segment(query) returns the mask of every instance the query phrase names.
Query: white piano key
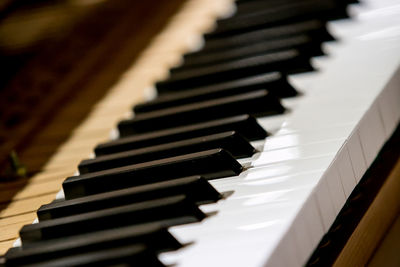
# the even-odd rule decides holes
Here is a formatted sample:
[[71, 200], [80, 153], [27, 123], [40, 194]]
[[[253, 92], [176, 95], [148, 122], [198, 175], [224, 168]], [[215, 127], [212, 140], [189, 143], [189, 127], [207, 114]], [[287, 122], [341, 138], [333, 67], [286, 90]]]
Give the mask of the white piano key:
[[293, 233], [290, 230], [282, 239], [279, 245], [280, 245], [280, 253], [284, 266], [293, 267], [298, 265], [299, 261], [297, 254], [294, 237]]
[[282, 131], [284, 131], [288, 133], [298, 131], [310, 129], [317, 129], [324, 128], [328, 126], [337, 126], [345, 124], [356, 123], [361, 118], [365, 111], [363, 108], [354, 108], [342, 109], [338, 110], [337, 108], [326, 108], [328, 109], [323, 109], [317, 112], [316, 110], [306, 110], [301, 109], [292, 116], [286, 120], [282, 127]]
[[[274, 135], [281, 129], [288, 117], [290, 117], [292, 111], [286, 111], [284, 114], [273, 116], [266, 118], [257, 118], [257, 120], [258, 124], [268, 131], [270, 133]], [[288, 106], [284, 104], [285, 108], [288, 108]]]
[[253, 161], [251, 165], [255, 167], [262, 165], [291, 160], [296, 159], [303, 158], [307, 158], [318, 157], [334, 153], [340, 148], [344, 141], [343, 139], [339, 139], [330, 141], [312, 144], [298, 146], [261, 152], [258, 157], [258, 158]]
[[298, 266], [299, 260], [297, 257], [297, 254], [294, 237], [295, 238], [293, 233], [286, 233], [279, 244], [277, 246], [272, 255], [268, 258], [267, 259], [267, 263], [263, 266], [269, 266], [273, 267], [278, 266], [291, 267]]
[[325, 232], [324, 232], [322, 220], [321, 216], [318, 209], [317, 200], [314, 194], [311, 194], [307, 200], [303, 205], [304, 210], [303, 210], [306, 215], [306, 220], [308, 229], [311, 239], [311, 245], [313, 249], [307, 253], [311, 254], [309, 253], [316, 248], [322, 237]]
[[382, 143], [384, 139], [383, 126], [379, 117], [378, 110], [376, 105], [373, 105], [368, 111], [360, 122], [358, 128], [361, 143], [366, 161], [367, 165], [370, 166], [375, 158], [380, 149]]
[[358, 130], [355, 130], [350, 136], [346, 144], [350, 157], [350, 158], [355, 176], [357, 183], [358, 183], [364, 174], [367, 168], [366, 160], [365, 160], [363, 151], [362, 150], [361, 144], [358, 132]]
[[343, 146], [339, 152], [338, 153], [336, 161], [337, 163], [337, 168], [339, 172], [339, 174], [346, 197], [347, 198], [349, 197], [353, 189], [356, 185], [356, 181], [352, 165], [351, 164], [350, 157], [347, 150], [346, 146]]
[[379, 111], [378, 102], [376, 101], [371, 108], [371, 113], [372, 117], [371, 118], [371, 123], [376, 126], [374, 127], [373, 128], [377, 148], [378, 153], [380, 149], [383, 146], [386, 141], [386, 135], [384, 129], [383, 120]]
[[22, 242], [20, 238], [19, 238], [13, 243], [13, 247], [21, 247], [22, 246]]
[[378, 99], [378, 105], [381, 117], [384, 127], [387, 138], [392, 134], [399, 122], [400, 116], [400, 111], [399, 107], [400, 105], [400, 90], [399, 86], [400, 82], [400, 68], [392, 78]]
[[62, 188], [57, 194], [55, 198], [57, 200], [64, 200], [65, 198], [64, 192]]
[[[275, 163], [257, 166], [258, 167], [253, 167], [241, 173], [239, 177], [243, 177], [247, 181], [258, 180], [262, 179], [268, 183], [268, 181], [275, 181], [273, 180], [283, 176], [306, 173], [304, 172], [321, 171], [326, 170], [329, 165], [332, 161], [334, 157], [334, 153], [330, 155], [323, 156], [312, 158], [304, 158], [293, 160]], [[265, 179], [267, 178], [274, 178], [272, 179]], [[211, 183], [215, 183], [212, 180]]]
[[344, 125], [339, 125], [335, 127], [330, 127], [312, 130], [302, 131], [289, 134], [277, 135], [269, 137], [266, 141], [263, 150], [266, 151], [283, 148], [309, 144], [323, 142], [340, 139], [344, 139], [348, 137], [351, 131], [355, 126], [352, 124], [346, 124]]
[[324, 174], [321, 179], [322, 179], [326, 180], [332, 199], [335, 209], [336, 213], [338, 214], [341, 209], [346, 201], [346, 197], [343, 188], [337, 168], [335, 162], [333, 162], [331, 166], [329, 168]]
[[[280, 177], [280, 179], [269, 179], [246, 182], [238, 182], [233, 186], [228, 189], [236, 189], [233, 195], [226, 201], [219, 202], [215, 204], [201, 206], [203, 211], [223, 210], [224, 214], [233, 213], [247, 212], [253, 210], [258, 210], [262, 211], [269, 207], [275, 207], [286, 203], [290, 200], [297, 199], [297, 202], [301, 202], [301, 197], [310, 192], [318, 182], [319, 178], [321, 175], [321, 171], [299, 174], [294, 174], [291, 176]], [[223, 191], [227, 189], [226, 187], [213, 184], [217, 190]]]
[[381, 117], [384, 128], [385, 134], [386, 139], [389, 138], [397, 124], [396, 121], [394, 112], [391, 107], [392, 106], [387, 104], [390, 103], [389, 94], [389, 90], [385, 90], [380, 96], [377, 101], [378, 101], [378, 105], [380, 117]]
[[292, 248], [290, 247], [294, 247], [294, 253], [292, 257], [294, 260], [295, 258], [295, 264], [292, 266], [298, 266], [301, 261], [301, 257], [299, 249], [297, 245], [295, 233], [295, 231], [293, 227], [291, 227], [287, 230], [286, 235], [286, 242], [290, 244], [286, 245], [290, 248], [290, 251], [292, 251]]
[[[237, 187], [241, 187], [230, 197], [230, 200], [234, 200], [238, 198], [253, 198], [253, 202], [260, 202], [260, 199], [265, 199], [271, 203], [275, 201], [281, 201], [280, 197], [286, 197], [285, 194], [290, 194], [291, 191], [304, 188], [309, 187], [313, 188], [318, 183], [320, 176], [321, 178], [322, 171], [311, 171], [313, 172], [297, 173], [292, 173], [291, 175], [281, 176], [276, 177], [249, 181], [245, 179], [243, 182], [237, 182]], [[218, 189], [226, 189], [226, 187], [221, 188], [220, 185], [213, 185]]]
[[296, 266], [300, 266], [304, 265], [310, 255], [310, 251], [314, 249], [311, 238], [308, 232], [307, 225], [306, 214], [302, 212], [299, 212], [296, 217], [293, 221], [292, 226], [292, 228], [294, 232], [294, 236], [296, 243], [297, 251], [299, 260], [299, 264]]
[[325, 179], [320, 179], [318, 184], [315, 189], [315, 193], [319, 210], [321, 216], [324, 229], [324, 232], [327, 232], [335, 219], [337, 215], [336, 210], [335, 210], [332, 198], [327, 182]]
[[397, 125], [400, 121], [400, 107], [399, 109], [400, 103], [400, 90], [399, 86], [400, 82], [400, 68], [399, 68], [395, 75], [394, 79], [393, 80], [393, 87], [391, 87], [391, 93], [390, 100], [392, 100], [388, 102], [391, 106], [392, 109], [394, 113], [395, 119], [395, 124]]

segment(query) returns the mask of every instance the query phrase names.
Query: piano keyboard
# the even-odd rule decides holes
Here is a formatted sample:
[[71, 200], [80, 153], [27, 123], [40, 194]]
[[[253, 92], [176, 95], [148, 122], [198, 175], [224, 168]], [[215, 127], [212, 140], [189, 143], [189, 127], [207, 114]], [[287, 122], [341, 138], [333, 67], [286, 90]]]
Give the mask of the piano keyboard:
[[[22, 248], [11, 248], [5, 256], [7, 266], [26, 264], [73, 266], [92, 263], [106, 265], [124, 263], [151, 266], [174, 264], [181, 266], [296, 266], [305, 264], [323, 236], [328, 230], [354, 188], [397, 126], [400, 118], [400, 55], [399, 4], [394, 1], [369, 0], [348, 7], [352, 19], [343, 19], [346, 1], [270, 1], [237, 1], [236, 15], [219, 21], [215, 31], [206, 35], [203, 50], [185, 55], [188, 63], [172, 70], [169, 79], [157, 83], [159, 98], [135, 107], [135, 116], [118, 123], [119, 138], [95, 147], [96, 158], [83, 161], [79, 166], [80, 174], [66, 179], [57, 201], [41, 207], [38, 212], [39, 223], [24, 226], [21, 231]], [[246, 38], [260, 38], [266, 35], [265, 46], [243, 42]], [[337, 40], [322, 44], [322, 50], [318, 52], [318, 43], [330, 40], [332, 34]], [[328, 22], [326, 32], [324, 26], [326, 18], [341, 20]], [[221, 42], [227, 42], [227, 48], [218, 50]], [[323, 53], [328, 55], [321, 57], [309, 59]], [[255, 53], [244, 50], [245, 45]], [[277, 42], [281, 37], [285, 44]]]

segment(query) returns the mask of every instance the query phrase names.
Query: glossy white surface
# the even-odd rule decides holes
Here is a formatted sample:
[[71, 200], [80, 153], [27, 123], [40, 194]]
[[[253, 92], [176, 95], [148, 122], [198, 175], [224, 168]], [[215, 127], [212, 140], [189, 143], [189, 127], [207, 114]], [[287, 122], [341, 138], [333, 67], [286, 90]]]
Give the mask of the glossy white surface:
[[323, 235], [327, 231], [349, 195], [398, 123], [400, 116], [400, 1], [369, 0], [349, 8], [355, 18], [329, 23], [329, 30], [341, 41], [324, 44], [324, 49], [330, 56], [313, 59], [313, 63], [320, 71], [290, 77], [292, 84], [305, 94], [301, 97], [284, 101], [284, 105], [290, 108], [290, 112], [280, 116], [259, 119], [260, 123], [274, 135], [263, 142], [255, 142], [256, 147], [262, 151], [250, 159], [240, 161], [249, 168], [239, 176], [210, 181], [220, 191], [234, 190], [234, 194], [224, 201], [201, 207], [205, 211], [219, 211], [216, 215], [206, 219], [202, 223], [170, 228], [171, 232], [181, 241], [195, 243], [179, 251], [160, 255], [161, 260], [167, 263], [175, 263], [179, 266], [300, 266], [305, 263]]

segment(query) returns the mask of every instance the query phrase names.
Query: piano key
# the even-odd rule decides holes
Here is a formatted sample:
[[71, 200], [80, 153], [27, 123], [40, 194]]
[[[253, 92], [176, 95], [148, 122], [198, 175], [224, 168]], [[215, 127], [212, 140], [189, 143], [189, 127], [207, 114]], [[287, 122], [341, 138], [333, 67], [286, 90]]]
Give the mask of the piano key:
[[320, 156], [329, 155], [334, 151], [338, 151], [344, 143], [344, 139], [338, 139], [334, 140], [330, 140], [323, 142], [313, 143], [306, 145], [301, 145], [279, 149], [261, 152], [259, 156], [253, 161], [251, 163], [252, 166], [260, 166], [273, 163], [301, 158], [307, 158]]
[[243, 137], [239, 134], [233, 131], [227, 132], [179, 141], [140, 149], [106, 155], [95, 158], [82, 161], [78, 167], [80, 174], [98, 171], [151, 161], [159, 159], [165, 158], [203, 151], [217, 148], [221, 148], [229, 152], [233, 157], [238, 158], [251, 157], [256, 151], [254, 147]]
[[327, 232], [334, 221], [338, 213], [335, 208], [332, 199], [334, 197], [329, 190], [328, 182], [324, 179], [323, 179], [319, 181], [319, 182], [316, 186], [316, 197], [319, 210], [322, 220], [322, 224], [324, 228], [324, 231]]
[[353, 189], [357, 184], [357, 183], [353, 169], [347, 147], [342, 147], [337, 154], [337, 157], [336, 161], [338, 165], [338, 168], [340, 179], [341, 177], [342, 185], [347, 199], [349, 197]]
[[317, 20], [309, 20], [305, 21], [271, 27], [264, 29], [250, 31], [220, 38], [211, 39], [207, 33], [204, 37], [206, 40], [204, 47], [201, 51], [192, 53], [187, 55], [202, 53], [202, 51], [214, 51], [234, 47], [240, 47], [249, 43], [259, 42], [265, 40], [271, 40], [280, 38], [305, 34], [315, 41], [317, 42], [330, 41], [334, 40], [331, 34], [326, 30], [324, 22]]
[[309, 250], [313, 250], [318, 244], [323, 233], [323, 226], [320, 218], [318, 214], [318, 207], [316, 198], [314, 194], [311, 194], [304, 202], [301, 209], [294, 220], [294, 224], [296, 224], [295, 231], [294, 235], [297, 236], [297, 247], [302, 247], [303, 245], [301, 256], [300, 255], [301, 262], [305, 262], [307, 259]]
[[183, 70], [184, 71], [188, 68], [193, 68], [201, 66], [205, 66], [241, 58], [245, 58], [251, 56], [265, 54], [269, 52], [282, 51], [290, 49], [297, 49], [302, 54], [309, 56], [319, 56], [323, 55], [319, 42], [315, 42], [308, 35], [299, 35], [297, 36], [280, 38], [275, 40], [268, 40], [255, 43], [248, 43], [240, 47], [228, 48], [224, 50], [198, 53], [194, 54], [190, 54], [184, 58], [184, 63], [182, 66], [170, 69], [171, 74], [178, 73]]
[[203, 178], [198, 176], [177, 179], [156, 183], [113, 191], [93, 195], [64, 201], [57, 201], [40, 207], [37, 213], [40, 222], [47, 220], [98, 210], [125, 205], [147, 200], [161, 198], [176, 195], [184, 195], [189, 199], [196, 203], [210, 203], [215, 202], [221, 199], [222, 195], [218, 192]]
[[[268, 260], [267, 265], [272, 266], [278, 266], [283, 263], [285, 267], [286, 266], [297, 266], [300, 261], [300, 257], [298, 254], [296, 246], [296, 242], [292, 228], [291, 230], [290, 228], [286, 235], [284, 235], [280, 242], [277, 246], [277, 248], [274, 253], [270, 256]], [[290, 254], [290, 257], [286, 256]]]
[[315, 19], [317, 18], [326, 21], [331, 19], [347, 17], [346, 11], [343, 6], [337, 6], [331, 1], [325, 1], [307, 0], [302, 2], [295, 1], [291, 1], [291, 3], [284, 3], [275, 7], [264, 9], [254, 13], [241, 16], [236, 16], [218, 21], [216, 30], [209, 34], [208, 37], [213, 36], [228, 36], [232, 34], [243, 32], [253, 29], [265, 28], [265, 27], [277, 25], [285, 23], [291, 23], [306, 20]]
[[147, 112], [181, 105], [216, 98], [230, 96], [237, 94], [255, 91], [262, 89], [266, 89], [278, 97], [289, 97], [297, 95], [297, 91], [287, 82], [286, 76], [280, 73], [274, 72], [246, 78], [234, 80], [228, 82], [215, 84], [207, 86], [189, 89], [163, 88], [166, 90], [158, 90], [159, 94], [163, 94], [152, 101], [136, 105], [135, 105], [134, 110], [135, 114]]
[[240, 79], [232, 79], [231, 81], [193, 88], [188, 89], [176, 88], [168, 88], [158, 89], [159, 96], [153, 100], [135, 105], [133, 109], [135, 113], [142, 113], [189, 103], [227, 96], [264, 89], [266, 89], [279, 97], [289, 97], [296, 96], [298, 93], [288, 82], [285, 75], [277, 72], [273, 72]]
[[95, 153], [97, 156], [124, 151], [162, 144], [167, 142], [171, 142], [189, 138], [197, 137], [227, 131], [236, 131], [249, 141], [257, 140], [265, 138], [268, 134], [257, 122], [254, 117], [246, 114], [200, 123], [158, 131], [154, 133], [141, 134], [132, 136], [128, 136], [134, 133], [129, 128], [119, 132], [123, 138], [98, 145], [95, 149]]
[[[281, 0], [277, 1], [261, 1], [241, 2], [242, 1], [236, 2], [237, 8], [236, 12], [234, 16], [236, 17], [249, 14], [263, 10], [273, 7], [281, 6], [285, 4], [286, 5], [290, 4], [298, 1], [288, 0]], [[335, 0], [331, 1], [324, 1], [334, 3], [336, 7], [337, 6], [343, 7], [349, 2], [345, 0], [344, 1], [340, 0], [338, 1]]]
[[286, 5], [295, 2], [292, 0], [268, 1], [260, 1], [254, 0], [256, 1], [236, 1], [236, 11], [233, 17], [238, 17], [251, 14], [255, 12], [259, 12], [260, 10], [264, 10], [277, 7], [284, 5]]
[[335, 210], [337, 213], [340, 211], [344, 204], [346, 200], [346, 195], [344, 191], [339, 172], [337, 162], [333, 161], [333, 165], [332, 163], [329, 169], [328, 167], [327, 170], [325, 174], [321, 178], [321, 180], [325, 180], [327, 182], [328, 188], [333, 198], [332, 198]]
[[136, 266], [149, 266], [160, 267], [164, 266], [153, 252], [147, 250], [145, 245], [137, 244], [135, 245], [130, 245], [119, 247], [103, 249], [97, 251], [85, 253], [81, 253], [74, 255], [31, 264], [22, 265], [28, 267], [54, 267], [97, 266], [102, 266], [129, 265], [133, 264]]
[[315, 143], [323, 143], [327, 141], [330, 141], [342, 139], [342, 140], [348, 137], [351, 133], [353, 128], [353, 124], [345, 124], [329, 127], [317, 128], [295, 132], [287, 133], [277, 133], [274, 135], [269, 137], [267, 142], [263, 146], [262, 150], [267, 151], [292, 147], [302, 146]]
[[180, 249], [183, 246], [168, 232], [166, 228], [154, 223], [148, 223], [139, 225], [123, 227], [115, 229], [111, 229], [89, 233], [84, 233], [80, 235], [60, 238], [47, 241], [36, 242], [32, 244], [24, 244], [24, 247], [15, 247], [10, 249], [5, 256], [7, 266], [11, 266], [27, 264], [35, 262], [40, 262], [46, 260], [59, 258], [84, 252], [96, 251], [100, 249], [124, 246], [138, 244], [143, 244], [147, 246], [147, 249], [157, 252]]
[[67, 178], [63, 183], [64, 194], [66, 199], [70, 199], [98, 193], [140, 185], [169, 180], [175, 178], [196, 175], [200, 175], [207, 179], [213, 179], [236, 175], [240, 173], [243, 168], [229, 153], [222, 149], [215, 149], [183, 155], [149, 162], [101, 171]]
[[[383, 144], [383, 140], [385, 140], [385, 135], [383, 131], [383, 126], [382, 121], [379, 114], [377, 105], [372, 105], [368, 111], [365, 114], [359, 124], [360, 129], [359, 134], [360, 132], [360, 139], [361, 145], [363, 150], [367, 165], [370, 166], [378, 153]], [[377, 125], [373, 128], [369, 125]]]
[[348, 139], [347, 146], [350, 158], [357, 183], [358, 183], [367, 169], [366, 159], [365, 161], [359, 137], [358, 131], [354, 131], [349, 137]]
[[266, 90], [260, 90], [252, 92], [215, 99], [161, 110], [140, 114], [131, 119], [121, 121], [118, 125], [119, 132], [129, 132], [138, 133], [149, 132], [157, 130], [207, 121], [215, 119], [238, 115], [246, 112], [254, 116], [262, 116], [278, 114], [284, 112], [284, 107], [280, 104], [279, 99]]
[[20, 236], [23, 244], [31, 243], [36, 241], [53, 239], [113, 228], [158, 221], [159, 224], [166, 226], [176, 225], [200, 221], [207, 217], [197, 206], [193, 201], [189, 200], [184, 195], [177, 195], [172, 197], [146, 201], [107, 209], [54, 219], [24, 226], [20, 231]]
[[157, 88], [169, 87], [182, 88], [189, 88], [213, 84], [214, 83], [230, 81], [233, 77], [242, 78], [273, 71], [278, 71], [286, 73], [294, 73], [312, 71], [313, 69], [309, 62], [309, 57], [302, 55], [296, 50], [288, 50], [286, 51], [272, 52], [264, 55], [252, 56], [247, 58], [234, 60], [217, 64], [210, 66], [191, 69], [170, 76], [168, 80], [156, 83]]
[[[314, 171], [321, 171], [328, 168], [334, 157], [335, 156], [331, 154], [317, 157], [305, 158], [298, 158], [295, 160], [283, 161], [272, 163], [265, 165], [257, 167], [250, 168], [240, 174], [241, 177], [249, 184], [259, 185], [263, 184], [268, 185], [282, 180], [282, 177], [286, 177], [292, 174], [297, 174], [308, 173]], [[225, 182], [224, 185], [218, 185], [220, 190], [231, 190], [229, 183]]]
[[388, 138], [392, 132], [393, 132], [397, 125], [397, 119], [400, 115], [395, 113], [400, 113], [396, 108], [398, 103], [400, 103], [400, 92], [398, 92], [397, 87], [398, 82], [396, 79], [392, 79], [388, 84], [386, 90], [382, 92], [381, 96], [378, 99], [378, 107], [380, 116], [381, 116], [384, 127], [386, 138]]

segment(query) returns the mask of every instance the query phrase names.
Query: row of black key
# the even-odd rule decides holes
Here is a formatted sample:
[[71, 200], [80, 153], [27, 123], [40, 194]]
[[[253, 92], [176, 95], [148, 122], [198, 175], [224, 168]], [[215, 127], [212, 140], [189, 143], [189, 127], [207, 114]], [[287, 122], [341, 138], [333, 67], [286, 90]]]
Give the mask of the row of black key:
[[[238, 0], [236, 16], [219, 21], [216, 31], [205, 35], [206, 42], [203, 50], [185, 56], [186, 63], [181, 67], [171, 70], [171, 78], [156, 85], [160, 96], [154, 100], [134, 107], [135, 118], [123, 121], [118, 124], [120, 139], [98, 145], [95, 149], [96, 158], [82, 161], [79, 167], [80, 175], [67, 178], [63, 184], [65, 199], [42, 206], [38, 212], [39, 223], [24, 226], [21, 230], [22, 247], [10, 249], [5, 257], [7, 266], [66, 266], [122, 264], [140, 266], [163, 266], [156, 256], [159, 252], [179, 249], [182, 245], [166, 230], [170, 226], [201, 221], [208, 216], [198, 208], [199, 204], [215, 202], [224, 197], [207, 180], [239, 175], [243, 168], [237, 159], [252, 156], [256, 151], [249, 141], [264, 139], [268, 134], [257, 122], [255, 117], [278, 114], [286, 112], [278, 98], [295, 96], [298, 92], [286, 81], [286, 74], [313, 69], [309, 63], [310, 57], [323, 54], [320, 48], [321, 42], [333, 39], [324, 27], [326, 19], [344, 17], [346, 0], [324, 1], [308, 0], [300, 2], [292, 0], [271, 1], [253, 0]], [[282, 11], [278, 17], [276, 10]]]

